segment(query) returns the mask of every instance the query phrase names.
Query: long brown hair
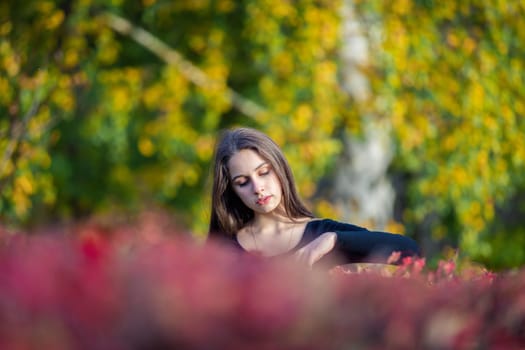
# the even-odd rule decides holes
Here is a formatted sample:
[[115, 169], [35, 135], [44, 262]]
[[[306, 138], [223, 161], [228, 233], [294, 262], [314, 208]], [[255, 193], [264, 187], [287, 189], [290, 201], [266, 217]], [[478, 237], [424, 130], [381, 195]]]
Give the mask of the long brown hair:
[[223, 132], [216, 146], [214, 160], [211, 216], [209, 230], [209, 235], [232, 236], [254, 218], [254, 212], [244, 204], [234, 191], [232, 186], [227, 164], [231, 157], [242, 149], [249, 149], [256, 151], [259, 155], [270, 163], [280, 181], [283, 193], [283, 205], [286, 213], [291, 219], [314, 216], [301, 201], [297, 192], [291, 169], [282, 151], [274, 141], [262, 132], [249, 128], [237, 128]]

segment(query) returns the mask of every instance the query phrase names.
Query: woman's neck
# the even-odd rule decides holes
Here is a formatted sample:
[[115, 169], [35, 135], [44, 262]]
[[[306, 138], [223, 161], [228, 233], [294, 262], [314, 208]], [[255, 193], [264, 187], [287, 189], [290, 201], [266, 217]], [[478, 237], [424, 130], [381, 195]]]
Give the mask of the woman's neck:
[[306, 217], [300, 218], [292, 218], [288, 216], [272, 212], [268, 214], [259, 214], [255, 215], [255, 216], [250, 224], [252, 232], [256, 232], [257, 234], [264, 235], [278, 234], [289, 229], [290, 225], [294, 225], [302, 223], [310, 219], [311, 218]]
[[284, 230], [292, 221], [284, 219], [283, 220], [279, 220], [272, 218], [260, 218], [258, 219], [254, 218], [254, 220], [251, 224], [251, 230], [259, 235], [277, 234]]
[[306, 225], [312, 219], [308, 217], [298, 218], [291, 218], [287, 216], [263, 215], [259, 214], [237, 234], [237, 240], [241, 246], [248, 251], [255, 251], [264, 256], [274, 256], [289, 252], [301, 241]]

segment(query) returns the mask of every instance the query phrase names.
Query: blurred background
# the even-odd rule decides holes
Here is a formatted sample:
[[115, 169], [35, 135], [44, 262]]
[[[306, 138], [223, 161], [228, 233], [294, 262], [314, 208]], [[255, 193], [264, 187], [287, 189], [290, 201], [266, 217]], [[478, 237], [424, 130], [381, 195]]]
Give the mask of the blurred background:
[[373, 229], [405, 234], [418, 240], [429, 261], [455, 254], [493, 269], [515, 268], [525, 263], [525, 88], [525, 2], [473, 0], [440, 2], [431, 0], [362, 1], [358, 0], [144, 0], [140, 1], [110, 0], [19, 1], [5, 0], [0, 3], [0, 223], [6, 230], [30, 230], [39, 227], [95, 220], [111, 225], [120, 225], [147, 211], [161, 212], [198, 239], [205, 239], [210, 209], [210, 162], [218, 131], [233, 126], [251, 126], [268, 133], [283, 148], [293, 168], [301, 195], [317, 215], [351, 222]]

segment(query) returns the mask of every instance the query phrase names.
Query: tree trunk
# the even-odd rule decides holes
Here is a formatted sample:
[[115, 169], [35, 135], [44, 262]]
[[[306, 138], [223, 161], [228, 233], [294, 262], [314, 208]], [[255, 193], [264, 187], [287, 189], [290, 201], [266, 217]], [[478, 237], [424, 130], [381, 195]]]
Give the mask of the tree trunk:
[[[389, 121], [380, 120], [372, 115], [360, 115], [363, 134], [359, 139], [344, 132], [342, 136], [344, 148], [339, 158], [329, 191], [329, 199], [336, 207], [342, 220], [363, 225], [371, 229], [383, 230], [392, 219], [395, 196], [394, 190], [386, 174], [393, 156]], [[355, 13], [352, 0], [345, 0], [342, 9], [343, 22], [342, 27], [341, 70], [343, 87], [351, 96], [355, 102], [355, 108], [359, 108], [359, 104], [371, 98], [371, 93], [368, 79], [361, 69], [369, 63], [369, 40], [362, 30], [361, 24]]]

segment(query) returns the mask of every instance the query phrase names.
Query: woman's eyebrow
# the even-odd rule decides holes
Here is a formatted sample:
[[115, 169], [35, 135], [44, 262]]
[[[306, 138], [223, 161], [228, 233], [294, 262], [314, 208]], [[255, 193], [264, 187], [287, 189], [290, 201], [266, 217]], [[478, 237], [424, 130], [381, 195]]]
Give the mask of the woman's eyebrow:
[[[255, 168], [254, 171], [256, 171], [264, 166], [269, 164], [268, 162], [264, 162], [262, 163]], [[244, 177], [245, 175], [240, 174], [242, 175], [237, 175], [233, 177], [232, 177], [231, 181], [233, 181], [238, 178], [240, 177]]]

